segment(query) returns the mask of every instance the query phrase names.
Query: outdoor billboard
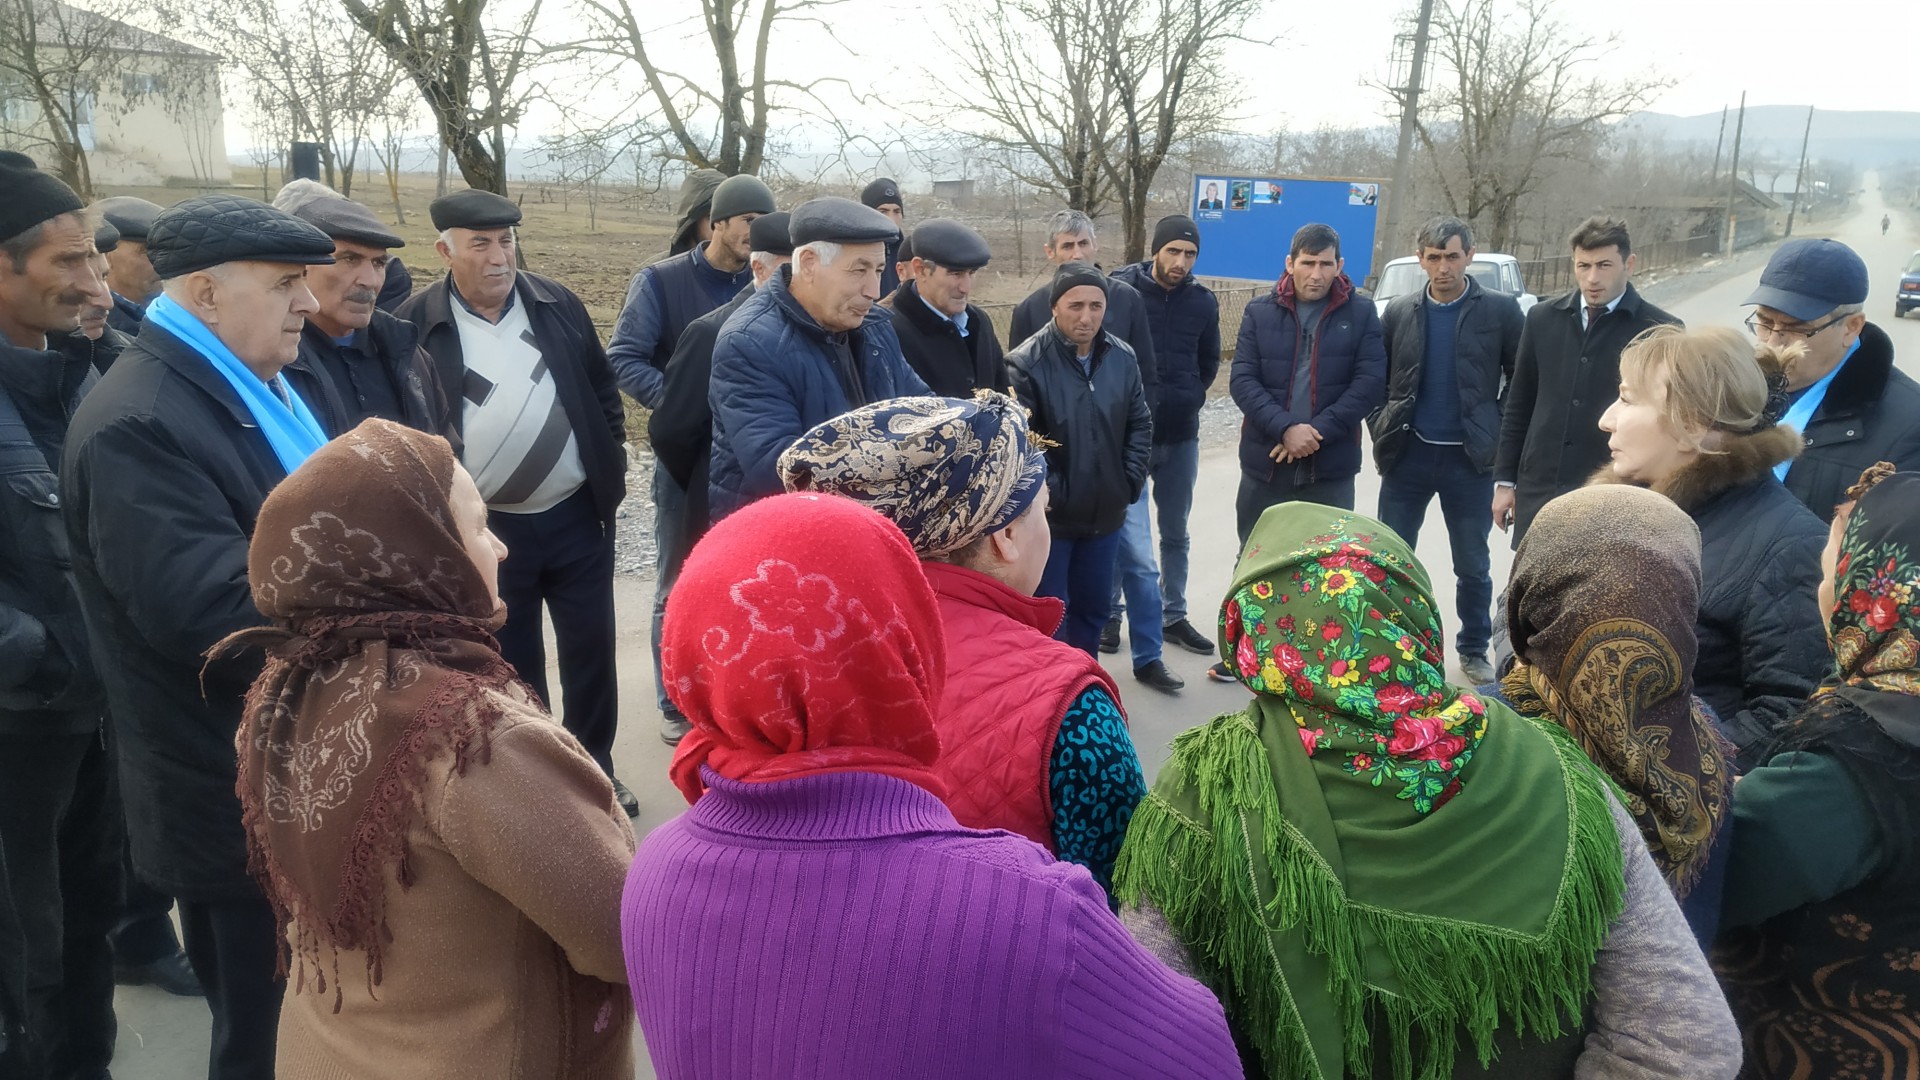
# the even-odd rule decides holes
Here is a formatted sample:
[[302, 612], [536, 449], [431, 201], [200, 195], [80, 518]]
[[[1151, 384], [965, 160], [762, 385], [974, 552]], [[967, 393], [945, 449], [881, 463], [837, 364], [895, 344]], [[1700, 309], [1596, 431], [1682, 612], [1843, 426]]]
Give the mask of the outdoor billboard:
[[1294, 231], [1309, 223], [1325, 223], [1339, 232], [1346, 273], [1357, 285], [1364, 284], [1370, 272], [1381, 183], [1371, 180], [1276, 178], [1247, 176], [1201, 175], [1194, 180], [1192, 214], [1202, 237], [1202, 254], [1196, 271], [1207, 276], [1273, 281], [1281, 275]]

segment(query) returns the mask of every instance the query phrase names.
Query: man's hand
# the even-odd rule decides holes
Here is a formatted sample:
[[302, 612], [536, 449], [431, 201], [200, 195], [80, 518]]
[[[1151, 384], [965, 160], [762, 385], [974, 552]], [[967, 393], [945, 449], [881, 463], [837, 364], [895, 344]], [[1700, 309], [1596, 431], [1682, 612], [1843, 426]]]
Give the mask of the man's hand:
[[1516, 489], [1509, 485], [1496, 485], [1491, 508], [1493, 524], [1504, 532], [1509, 530], [1514, 521], [1514, 513], [1516, 502]]
[[1284, 432], [1281, 447], [1286, 456], [1285, 460], [1297, 460], [1313, 454], [1320, 448], [1321, 440], [1320, 433], [1309, 424], [1302, 423], [1291, 426]]

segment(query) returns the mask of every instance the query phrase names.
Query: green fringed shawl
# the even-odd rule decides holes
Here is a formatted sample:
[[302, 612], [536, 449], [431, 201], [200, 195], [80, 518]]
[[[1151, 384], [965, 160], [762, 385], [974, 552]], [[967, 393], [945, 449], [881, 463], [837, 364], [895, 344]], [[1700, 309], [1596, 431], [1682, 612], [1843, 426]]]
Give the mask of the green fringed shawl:
[[1488, 701], [1486, 732], [1452, 799], [1423, 816], [1404, 799], [1384, 798], [1367, 776], [1319, 765], [1303, 751], [1300, 729], [1285, 702], [1263, 695], [1243, 713], [1222, 716], [1175, 739], [1172, 758], [1135, 814], [1115, 871], [1116, 894], [1125, 903], [1149, 901], [1161, 910], [1276, 1078], [1333, 1080], [1371, 1074], [1375, 1036], [1392, 1040], [1391, 1057], [1398, 1080], [1442, 1080], [1452, 1075], [1463, 1031], [1483, 1066], [1491, 1063], [1495, 1031], [1549, 1040], [1580, 1019], [1590, 993], [1593, 961], [1623, 903], [1623, 863], [1605, 782], [1565, 734]]

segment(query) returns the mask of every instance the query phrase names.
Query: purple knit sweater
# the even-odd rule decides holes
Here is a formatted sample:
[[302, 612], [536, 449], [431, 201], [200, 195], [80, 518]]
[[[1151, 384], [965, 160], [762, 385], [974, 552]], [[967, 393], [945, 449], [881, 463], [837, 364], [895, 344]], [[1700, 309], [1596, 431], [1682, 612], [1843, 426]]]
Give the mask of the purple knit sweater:
[[898, 1078], [1231, 1077], [1243, 1076], [1219, 1004], [1203, 986], [1173, 973], [1132, 941], [1084, 867], [1055, 862], [1041, 847], [1009, 833], [965, 830], [938, 799], [913, 783], [877, 774], [849, 772], [765, 783], [736, 783], [706, 771], [710, 790], [687, 813], [656, 830], [643, 842], [626, 883], [621, 927], [635, 1006], [655, 1068], [662, 1080], [786, 1077]]

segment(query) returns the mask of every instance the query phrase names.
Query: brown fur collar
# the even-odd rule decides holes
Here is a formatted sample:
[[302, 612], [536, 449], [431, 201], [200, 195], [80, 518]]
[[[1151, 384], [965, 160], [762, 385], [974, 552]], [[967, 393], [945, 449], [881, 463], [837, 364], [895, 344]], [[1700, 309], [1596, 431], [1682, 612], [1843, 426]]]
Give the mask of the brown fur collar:
[[[1787, 426], [1776, 426], [1751, 435], [1727, 435], [1716, 453], [1703, 453], [1660, 483], [1651, 486], [1652, 490], [1664, 495], [1689, 514], [1723, 492], [1762, 479], [1778, 464], [1796, 457], [1803, 446], [1802, 438]], [[1616, 476], [1611, 465], [1603, 465], [1588, 481], [1589, 485], [1627, 483]]]

